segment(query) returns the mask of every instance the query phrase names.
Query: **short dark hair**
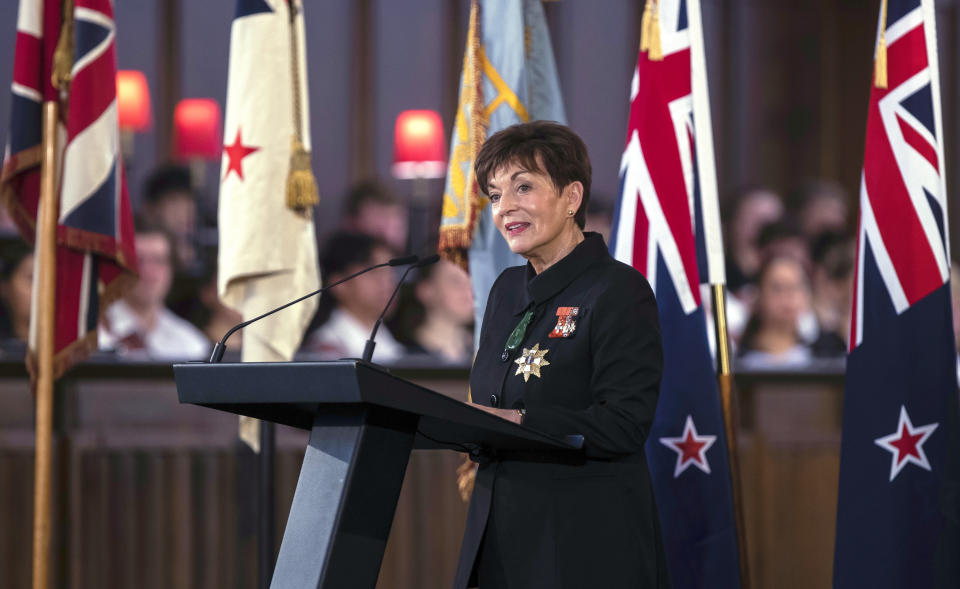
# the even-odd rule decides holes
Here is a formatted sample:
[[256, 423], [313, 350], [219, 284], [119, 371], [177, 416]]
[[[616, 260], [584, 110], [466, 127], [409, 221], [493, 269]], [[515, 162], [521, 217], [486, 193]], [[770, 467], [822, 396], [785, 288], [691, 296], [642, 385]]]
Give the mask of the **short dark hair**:
[[367, 234], [343, 231], [335, 233], [325, 242], [320, 259], [321, 271], [324, 277], [341, 273], [351, 266], [356, 265], [365, 265], [369, 263], [373, 256], [374, 251], [379, 248], [390, 249], [385, 243], [378, 239]]
[[400, 201], [396, 195], [383, 184], [375, 180], [364, 180], [352, 185], [349, 189], [346, 198], [345, 208], [348, 215], [354, 217], [358, 215], [363, 206], [369, 203], [374, 203], [384, 205], [401, 205]]
[[149, 175], [144, 184], [144, 200], [148, 203], [156, 203], [162, 200], [168, 195], [176, 193], [184, 193], [192, 197], [192, 186], [190, 172], [185, 166], [174, 164], [166, 164], [157, 168]]
[[490, 176], [503, 166], [514, 162], [533, 172], [544, 173], [550, 177], [555, 187], [559, 190], [578, 180], [583, 186], [582, 202], [574, 217], [579, 228], [584, 229], [590, 194], [592, 168], [587, 149], [582, 139], [566, 126], [551, 121], [535, 121], [510, 126], [494, 134], [485, 141], [475, 161], [475, 173], [480, 190], [486, 193]]

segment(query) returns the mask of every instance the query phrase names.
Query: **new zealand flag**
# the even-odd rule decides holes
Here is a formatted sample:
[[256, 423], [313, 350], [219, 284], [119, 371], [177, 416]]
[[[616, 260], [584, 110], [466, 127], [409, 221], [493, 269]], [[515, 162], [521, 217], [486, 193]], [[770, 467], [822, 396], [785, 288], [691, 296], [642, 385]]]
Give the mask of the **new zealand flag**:
[[672, 586], [679, 589], [740, 587], [738, 556], [730, 474], [716, 377], [708, 344], [704, 309], [701, 303], [701, 284], [723, 284], [723, 261], [699, 0], [662, 0], [648, 3], [648, 19], [656, 19], [658, 27], [646, 28], [631, 87], [631, 105], [626, 147], [621, 164], [621, 194], [618, 202], [611, 245], [612, 255], [643, 272], [655, 290], [662, 329], [664, 368], [656, 416], [646, 449], [662, 526]]
[[878, 31], [876, 72], [870, 98], [860, 198], [858, 244], [844, 410], [834, 580], [837, 588], [958, 587], [958, 546], [956, 542], [960, 469], [957, 463], [957, 366], [951, 315], [946, 195], [933, 0], [890, 0], [882, 4]]

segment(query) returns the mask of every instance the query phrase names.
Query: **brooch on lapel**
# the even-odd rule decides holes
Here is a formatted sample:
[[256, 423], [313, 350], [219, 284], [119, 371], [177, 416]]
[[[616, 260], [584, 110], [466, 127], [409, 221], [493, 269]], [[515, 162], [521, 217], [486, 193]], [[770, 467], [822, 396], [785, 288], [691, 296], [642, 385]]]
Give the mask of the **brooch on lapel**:
[[553, 330], [549, 335], [550, 338], [569, 338], [574, 334], [577, 325], [576, 321], [579, 314], [579, 307], [558, 307], [556, 314], [558, 318], [557, 323]]
[[515, 375], [523, 375], [524, 381], [527, 382], [531, 375], [541, 378], [541, 368], [549, 365], [550, 363], [544, 356], [548, 353], [547, 349], [539, 350], [539, 342], [530, 349], [524, 348], [521, 356], [514, 361], [518, 366]]

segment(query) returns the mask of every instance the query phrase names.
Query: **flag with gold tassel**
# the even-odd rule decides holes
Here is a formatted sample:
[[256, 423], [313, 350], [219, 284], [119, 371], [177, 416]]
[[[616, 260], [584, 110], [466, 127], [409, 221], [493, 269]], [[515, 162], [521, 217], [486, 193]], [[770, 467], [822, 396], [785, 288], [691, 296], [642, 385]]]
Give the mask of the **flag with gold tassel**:
[[477, 335], [480, 330], [488, 293], [495, 279], [507, 267], [525, 263], [521, 257], [511, 252], [493, 224], [488, 199], [482, 187], [477, 186], [473, 171], [475, 158], [486, 137], [513, 124], [538, 120], [566, 122], [550, 37], [541, 0], [473, 0], [471, 4], [466, 47], [460, 84], [459, 102], [451, 140], [451, 153], [443, 200], [439, 247], [442, 255], [469, 270], [473, 287]]
[[[219, 207], [219, 263], [218, 290], [223, 303], [241, 313], [245, 320], [319, 287], [316, 245], [312, 211], [319, 195], [311, 166], [311, 150], [304, 25], [301, 0], [240, 0], [232, 26]], [[313, 298], [244, 329], [242, 349], [242, 361], [287, 361], [293, 358], [317, 305]], [[257, 451], [259, 447], [257, 421], [241, 418], [241, 437]]]

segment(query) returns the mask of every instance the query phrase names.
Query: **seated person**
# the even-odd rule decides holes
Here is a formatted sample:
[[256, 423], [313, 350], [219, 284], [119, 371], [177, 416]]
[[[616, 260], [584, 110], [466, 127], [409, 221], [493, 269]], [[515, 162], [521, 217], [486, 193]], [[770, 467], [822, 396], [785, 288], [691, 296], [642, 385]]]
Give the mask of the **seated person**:
[[796, 219], [800, 228], [808, 240], [812, 242], [825, 232], [832, 232], [843, 233], [848, 229], [849, 223], [848, 204], [849, 200], [841, 186], [837, 182], [828, 180], [806, 180], [791, 195], [791, 216]]
[[818, 328], [818, 334], [811, 347], [815, 357], [844, 357], [847, 352], [847, 335], [849, 330], [853, 288], [853, 274], [856, 255], [854, 239], [844, 233], [828, 231], [819, 236], [815, 241], [812, 248], [813, 268], [812, 277], [812, 308], [816, 316]]
[[372, 180], [354, 184], [347, 194], [344, 219], [342, 225], [345, 230], [369, 235], [382, 240], [395, 251], [407, 251], [408, 222], [407, 211], [396, 195], [385, 186]]
[[[358, 358], [362, 356], [366, 342], [376, 321], [390, 297], [395, 286], [395, 275], [387, 268], [381, 268], [367, 273], [335, 287], [321, 296], [316, 322], [320, 326], [307, 339], [303, 351], [319, 354], [323, 359]], [[326, 243], [322, 251], [320, 263], [324, 284], [329, 284], [372, 265], [387, 262], [392, 256], [391, 250], [382, 242], [368, 235], [357, 233], [336, 233]], [[379, 363], [392, 363], [404, 355], [405, 348], [396, 341], [386, 327], [381, 325], [376, 337], [376, 346], [372, 360]]]
[[135, 244], [139, 267], [139, 281], [126, 294], [107, 309], [100, 331], [100, 349], [114, 350], [123, 355], [139, 358], [165, 360], [183, 360], [206, 359], [212, 347], [201, 331], [166, 308], [164, 302], [170, 288], [172, 279], [172, 250], [170, 237], [161, 229], [154, 226], [138, 224], [135, 239]]
[[0, 242], [0, 340], [10, 341], [10, 340], [26, 343], [29, 337], [30, 315], [33, 269], [33, 250], [18, 237]]
[[[223, 304], [218, 295], [218, 266], [217, 246], [208, 245], [198, 250], [197, 274], [188, 280], [182, 276], [184, 290], [189, 289], [190, 296], [186, 298], [176, 307], [170, 304], [170, 297], [167, 298], [168, 308], [200, 329], [211, 343], [220, 340], [229, 329], [243, 321], [241, 314]], [[241, 350], [244, 330], [241, 329], [231, 335], [228, 352]]]
[[731, 295], [744, 299], [749, 296], [749, 292], [740, 292], [753, 286], [762, 258], [756, 242], [762, 226], [779, 220], [783, 217], [784, 207], [781, 197], [771, 190], [758, 186], [751, 186], [743, 189], [737, 193], [732, 201], [731, 209], [724, 217], [727, 221], [725, 244], [727, 244], [726, 261], [727, 287]]
[[473, 356], [473, 338], [472, 327], [474, 319], [473, 294], [469, 276], [461, 267], [447, 260], [421, 268], [415, 282], [401, 292], [396, 321], [391, 322], [391, 328], [401, 342], [413, 351], [432, 355], [449, 363], [469, 364]]
[[793, 368], [809, 363], [811, 352], [802, 339], [798, 329], [798, 318], [809, 310], [810, 296], [805, 267], [799, 260], [789, 256], [781, 255], [770, 258], [761, 268], [757, 280], [757, 295], [751, 316], [746, 325], [739, 347], [739, 362], [742, 367], [753, 368]]
[[178, 165], [166, 165], [155, 169], [147, 179], [144, 186], [143, 217], [150, 219], [171, 236], [173, 244], [173, 258], [178, 269], [190, 268], [195, 262], [197, 254], [195, 244], [197, 225], [197, 203], [193, 192], [189, 169]]

